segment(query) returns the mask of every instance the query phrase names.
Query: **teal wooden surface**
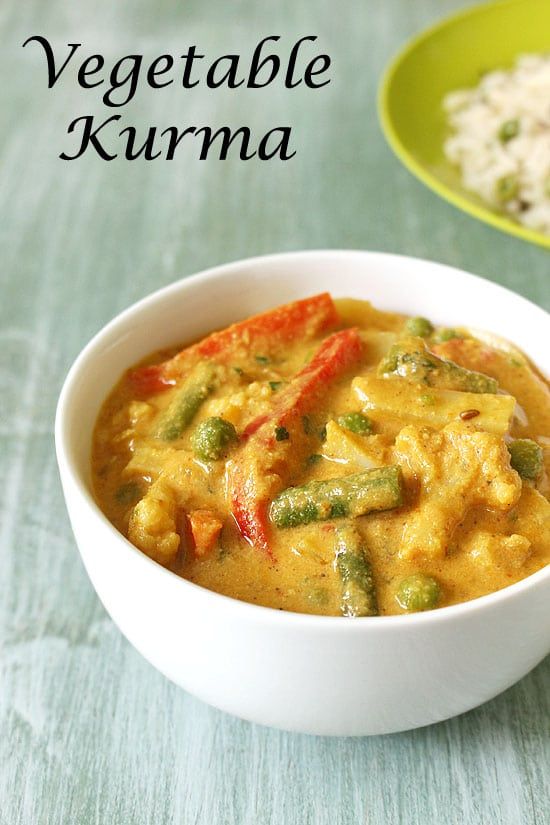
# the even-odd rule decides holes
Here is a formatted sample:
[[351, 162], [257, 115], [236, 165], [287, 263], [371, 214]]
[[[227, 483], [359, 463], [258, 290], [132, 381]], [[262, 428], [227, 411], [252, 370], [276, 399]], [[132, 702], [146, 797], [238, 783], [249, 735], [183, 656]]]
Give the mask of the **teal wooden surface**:
[[[122, 308], [153, 289], [206, 266], [249, 255], [288, 249], [323, 247], [373, 248], [423, 256], [465, 268], [509, 286], [550, 310], [550, 259], [545, 251], [500, 234], [441, 202], [399, 166], [382, 139], [375, 114], [376, 85], [386, 61], [406, 38], [442, 14], [460, 7], [458, 0], [366, 0], [260, 3], [256, 0], [123, 3], [3, 0], [0, 10], [2, 82], [0, 86], [0, 234], [1, 264], [0, 333], [0, 470], [3, 480], [0, 514], [2, 572], [0, 576], [0, 825], [264, 824], [473, 825], [541, 825], [549, 821], [550, 659], [493, 702], [461, 717], [419, 731], [368, 739], [319, 739], [255, 727], [206, 706], [162, 678], [126, 643], [100, 606], [80, 562], [64, 508], [53, 454], [53, 416], [60, 385], [73, 358], [92, 334]], [[126, 123], [170, 125], [249, 124], [260, 133], [278, 122], [292, 124], [297, 156], [289, 163], [198, 160], [192, 148], [173, 161], [105, 162], [91, 156], [65, 164], [56, 155], [69, 144], [65, 128], [72, 118], [98, 109], [96, 92], [77, 89], [73, 76], [48, 92], [42, 54], [20, 45], [30, 34], [47, 34], [59, 47], [75, 40], [114, 58], [128, 51], [180, 53], [194, 42], [214, 56], [228, 51], [247, 52], [260, 37], [277, 32], [286, 44], [312, 32], [333, 59], [332, 83], [318, 92], [273, 88], [262, 91], [144, 90], [122, 114]]]

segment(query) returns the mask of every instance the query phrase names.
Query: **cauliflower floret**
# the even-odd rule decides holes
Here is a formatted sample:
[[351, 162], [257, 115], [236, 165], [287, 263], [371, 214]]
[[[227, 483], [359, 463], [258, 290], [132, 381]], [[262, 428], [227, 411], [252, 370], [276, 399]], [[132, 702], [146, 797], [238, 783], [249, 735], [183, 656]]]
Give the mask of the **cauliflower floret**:
[[176, 502], [169, 488], [159, 480], [150, 489], [143, 499], [136, 505], [130, 518], [128, 530], [128, 539], [154, 560], [163, 565], [168, 565], [174, 562], [180, 545], [180, 537], [176, 530], [177, 507]]
[[509, 454], [503, 439], [491, 433], [476, 431], [473, 426], [462, 423], [452, 423], [439, 432], [427, 427], [408, 426], [402, 430], [396, 440], [395, 455], [397, 462], [401, 464], [405, 479], [412, 486], [419, 483], [418, 503], [405, 521], [399, 555], [406, 560], [420, 556], [439, 558], [444, 556], [455, 528], [465, 517], [469, 509], [475, 506], [485, 506], [496, 510], [507, 511], [516, 504], [521, 493], [521, 481], [518, 475], [510, 466]]
[[154, 481], [161, 475], [167, 463], [177, 452], [175, 448], [166, 445], [158, 446], [154, 444], [153, 439], [143, 443], [139, 443], [133, 445], [133, 454], [124, 471], [124, 475], [132, 477], [136, 475], [140, 475], [148, 478]]
[[123, 427], [125, 426], [134, 427], [142, 421], [147, 421], [151, 419], [155, 412], [154, 406], [142, 401], [132, 400], [129, 404], [118, 411], [113, 417], [113, 424], [117, 427]]
[[147, 422], [152, 418], [155, 412], [154, 407], [147, 403], [142, 401], [132, 400], [128, 407], [128, 418], [130, 425], [134, 427], [142, 422]]
[[527, 537], [518, 534], [506, 535], [493, 534], [483, 531], [476, 531], [464, 542], [463, 549], [472, 559], [486, 568], [498, 567], [508, 571], [520, 568], [527, 560], [531, 551], [531, 543]]
[[206, 409], [208, 416], [220, 416], [238, 428], [248, 421], [253, 417], [267, 413], [271, 407], [273, 392], [267, 383], [255, 381], [243, 389], [224, 397], [211, 399]]

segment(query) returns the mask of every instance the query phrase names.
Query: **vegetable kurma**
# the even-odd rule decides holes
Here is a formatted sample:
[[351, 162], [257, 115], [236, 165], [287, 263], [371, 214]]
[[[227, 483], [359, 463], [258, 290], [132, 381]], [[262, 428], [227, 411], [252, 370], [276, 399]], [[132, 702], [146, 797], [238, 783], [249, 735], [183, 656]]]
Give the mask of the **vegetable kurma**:
[[249, 318], [182, 349], [157, 353], [124, 375], [102, 407], [94, 433], [92, 462], [96, 499], [108, 518], [132, 543], [157, 562], [193, 582], [238, 599], [283, 610], [329, 615], [370, 616], [425, 610], [461, 602], [498, 590], [535, 572], [550, 561], [550, 389], [543, 377], [513, 345], [487, 334], [433, 326], [429, 320], [378, 311], [365, 301], [332, 299], [326, 292]]

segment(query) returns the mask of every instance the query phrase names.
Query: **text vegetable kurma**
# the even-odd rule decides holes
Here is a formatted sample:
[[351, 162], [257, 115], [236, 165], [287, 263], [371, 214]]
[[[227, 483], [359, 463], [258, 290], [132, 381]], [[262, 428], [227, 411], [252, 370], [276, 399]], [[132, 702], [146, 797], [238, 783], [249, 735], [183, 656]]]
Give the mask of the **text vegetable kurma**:
[[513, 345], [462, 329], [434, 328], [428, 320], [377, 311], [366, 301], [336, 300], [325, 293], [271, 310], [222, 330], [178, 352], [158, 353], [124, 375], [102, 407], [93, 438], [93, 476], [98, 503], [115, 526], [148, 556], [178, 574], [202, 586], [245, 601], [289, 611], [355, 617], [412, 612], [461, 602], [499, 589], [532, 574], [550, 561], [550, 390], [547, 383]]

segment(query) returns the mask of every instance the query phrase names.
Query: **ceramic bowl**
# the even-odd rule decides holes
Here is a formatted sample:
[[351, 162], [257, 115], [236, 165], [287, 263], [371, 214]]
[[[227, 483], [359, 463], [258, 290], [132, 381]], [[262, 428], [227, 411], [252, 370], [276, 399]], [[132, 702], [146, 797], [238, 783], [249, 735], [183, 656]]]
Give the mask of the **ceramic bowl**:
[[276, 255], [233, 263], [179, 281], [143, 299], [110, 322], [84, 349], [70, 370], [60, 396], [56, 421], [56, 446], [64, 493], [76, 540], [88, 574], [108, 613], [134, 647], [168, 678], [210, 704], [248, 720], [285, 729], [316, 734], [353, 735], [390, 733], [429, 724], [468, 710], [498, 694], [526, 674], [550, 651], [550, 566], [501, 591], [470, 602], [420, 614], [351, 619], [287, 613], [241, 602], [201, 588], [167, 571], [136, 549], [108, 522], [92, 498], [90, 452], [93, 427], [100, 405], [124, 370], [152, 351], [196, 338], [236, 320], [281, 303], [329, 289], [334, 295], [370, 299], [378, 308], [425, 315], [444, 325], [466, 324], [512, 338], [545, 372], [550, 372], [547, 313], [517, 295], [471, 275], [430, 262], [378, 253], [326, 251]]
[[382, 127], [388, 141], [398, 157], [413, 174], [439, 195], [471, 215], [508, 233], [549, 248], [550, 237], [522, 226], [504, 215], [491, 209], [481, 198], [463, 188], [459, 170], [444, 157], [443, 143], [448, 131], [442, 101], [447, 93], [456, 89], [476, 86], [484, 72], [512, 66], [518, 54], [550, 52], [550, 3], [546, 0], [505, 0], [501, 2], [487, 2], [461, 12], [439, 23], [410, 41], [391, 63], [383, 78], [379, 95], [379, 110]]

